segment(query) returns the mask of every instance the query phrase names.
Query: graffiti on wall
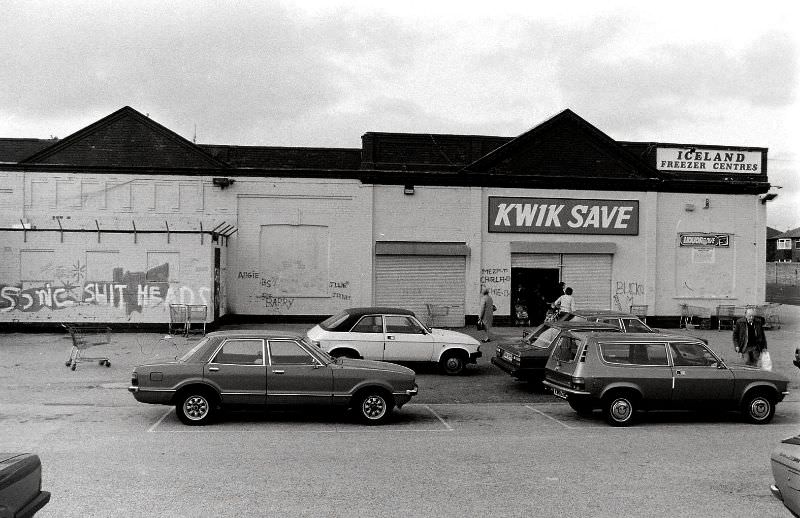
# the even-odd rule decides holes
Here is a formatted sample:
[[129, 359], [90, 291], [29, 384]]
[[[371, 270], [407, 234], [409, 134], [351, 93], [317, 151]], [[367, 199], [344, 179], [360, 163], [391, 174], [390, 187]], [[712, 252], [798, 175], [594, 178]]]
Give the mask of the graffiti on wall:
[[329, 286], [331, 298], [341, 300], [348, 301], [352, 298], [349, 292], [350, 285], [350, 281], [330, 281]]
[[644, 297], [645, 293], [645, 287], [643, 283], [638, 281], [618, 280], [615, 283], [615, 291], [613, 298], [615, 306], [618, 311], [629, 311], [631, 306], [637, 302], [643, 302], [638, 297]]
[[76, 306], [85, 305], [124, 307], [128, 316], [135, 312], [141, 313], [144, 308], [173, 304], [198, 304], [209, 305], [210, 288], [204, 287], [196, 289], [183, 285], [171, 285], [169, 281], [169, 264], [164, 264], [145, 271], [137, 272], [126, 271], [122, 268], [113, 268], [112, 281], [88, 281], [83, 278], [85, 274], [85, 265], [81, 268], [79, 262], [74, 274], [67, 279], [61, 277], [60, 284], [46, 283], [39, 286], [25, 288], [21, 285], [0, 285], [0, 312], [20, 311], [25, 312], [37, 312], [43, 309], [60, 310]]
[[510, 268], [481, 268], [480, 284], [489, 289], [490, 293], [493, 297], [509, 297], [511, 288], [511, 277]]

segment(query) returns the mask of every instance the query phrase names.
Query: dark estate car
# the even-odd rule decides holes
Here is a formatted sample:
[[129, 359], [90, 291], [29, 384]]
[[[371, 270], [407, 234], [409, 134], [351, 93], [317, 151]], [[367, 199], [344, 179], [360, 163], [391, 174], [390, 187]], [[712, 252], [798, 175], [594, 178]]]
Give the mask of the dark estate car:
[[203, 425], [209, 423], [220, 407], [258, 407], [266, 409], [294, 409], [313, 406], [355, 409], [361, 421], [367, 424], [380, 424], [386, 421], [394, 407], [401, 408], [418, 391], [413, 370], [390, 363], [332, 357], [308, 342], [304, 337], [283, 332], [239, 330], [210, 333], [182, 357], [174, 361], [139, 366], [134, 369], [130, 389], [137, 401], [154, 404], [175, 405], [177, 415], [182, 422], [189, 425]]
[[748, 421], [758, 424], [769, 423], [774, 416], [775, 405], [787, 395], [788, 379], [780, 374], [742, 365], [727, 364], [699, 339], [680, 335], [565, 332], [558, 340], [547, 363], [544, 384], [552, 389], [554, 394], [567, 400], [571, 407], [579, 413], [587, 413], [600, 406], [611, 426], [627, 426], [635, 420], [637, 410], [658, 409], [686, 410], [703, 408], [717, 410], [740, 410]]
[[534, 383], [540, 383], [544, 378], [545, 367], [553, 346], [564, 331], [598, 331], [613, 332], [619, 329], [612, 325], [581, 320], [574, 321], [558, 321], [543, 323], [530, 334], [518, 341], [498, 344], [495, 355], [490, 362], [517, 379]]
[[0, 453], [0, 518], [26, 518], [32, 516], [49, 502], [51, 493], [41, 490], [41, 461], [37, 455], [29, 453]]
[[800, 434], [782, 440], [771, 453], [771, 467], [775, 483], [770, 488], [773, 496], [781, 501], [794, 516], [800, 516]]

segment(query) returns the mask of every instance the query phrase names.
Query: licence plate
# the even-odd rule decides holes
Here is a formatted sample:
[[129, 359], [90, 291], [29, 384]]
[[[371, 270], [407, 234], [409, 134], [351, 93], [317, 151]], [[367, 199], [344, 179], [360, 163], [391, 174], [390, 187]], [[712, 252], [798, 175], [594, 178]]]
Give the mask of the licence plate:
[[559, 389], [555, 388], [553, 388], [552, 391], [554, 395], [563, 399], [567, 399], [567, 394], [563, 391]]
[[508, 352], [504, 352], [502, 358], [503, 356], [503, 359], [508, 361], [511, 362], [512, 360], [512, 354]]

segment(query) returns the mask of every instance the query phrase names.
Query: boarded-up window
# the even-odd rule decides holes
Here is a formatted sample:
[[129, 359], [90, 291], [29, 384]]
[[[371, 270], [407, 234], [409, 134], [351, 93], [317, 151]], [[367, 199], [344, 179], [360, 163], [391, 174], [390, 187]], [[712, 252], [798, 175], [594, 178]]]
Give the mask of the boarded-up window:
[[147, 264], [146, 281], [151, 282], [169, 282], [174, 283], [179, 281], [180, 277], [180, 256], [179, 252], [147, 252]]
[[56, 267], [57, 269], [55, 250], [21, 250], [20, 257], [20, 264], [21, 280], [24, 282], [53, 282], [56, 277]]
[[736, 245], [735, 240], [731, 236], [731, 247], [708, 247], [680, 246], [676, 247], [676, 263], [675, 283], [677, 297], [726, 298], [733, 296], [734, 275], [736, 267], [734, 249]]
[[175, 183], [158, 183], [155, 195], [155, 211], [161, 213], [173, 212], [179, 210], [180, 201], [179, 196], [179, 186]]
[[270, 284], [270, 295], [302, 297], [329, 297], [329, 228], [325, 226], [297, 225], [263, 225], [260, 234], [260, 263], [262, 275]]

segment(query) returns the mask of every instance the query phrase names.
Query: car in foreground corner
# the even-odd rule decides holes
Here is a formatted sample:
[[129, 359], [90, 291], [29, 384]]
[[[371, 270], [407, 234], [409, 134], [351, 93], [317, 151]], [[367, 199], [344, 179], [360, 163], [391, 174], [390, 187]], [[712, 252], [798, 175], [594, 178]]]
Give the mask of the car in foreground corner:
[[363, 424], [385, 424], [394, 408], [400, 408], [418, 392], [414, 370], [390, 363], [332, 357], [308, 342], [304, 337], [280, 331], [238, 330], [210, 333], [182, 357], [171, 361], [137, 366], [133, 372], [129, 390], [137, 401], [153, 404], [174, 405], [179, 419], [186, 425], [204, 425], [210, 423], [222, 408], [259, 408], [269, 410], [329, 407], [354, 410]]
[[598, 407], [603, 410], [606, 419], [612, 426], [626, 426], [633, 423], [639, 410], [691, 410], [696, 409], [739, 410], [748, 421], [755, 424], [765, 424], [772, 420], [776, 406], [788, 393], [788, 379], [780, 374], [743, 365], [727, 364], [700, 340], [689, 336], [652, 333], [648, 334], [590, 333], [566, 332], [559, 338], [547, 363], [544, 384], [553, 390], [553, 394], [564, 399], [580, 414], [588, 414]]
[[315, 326], [307, 332], [307, 338], [326, 352], [335, 357], [360, 358], [371, 360], [397, 362], [430, 362], [438, 364], [443, 372], [450, 375], [462, 374], [469, 363], [475, 363], [481, 355], [480, 342], [471, 336], [459, 332], [428, 327], [421, 323], [412, 311], [400, 308], [378, 307], [363, 307], [346, 309]]
[[500, 343], [497, 347], [495, 355], [490, 362], [516, 379], [539, 385], [544, 378], [546, 364], [554, 345], [563, 332], [567, 331], [590, 332], [614, 332], [619, 330], [616, 326], [596, 322], [584, 321], [555, 321], [544, 323], [520, 340]]
[[41, 490], [42, 482], [42, 470], [40, 458], [36, 454], [28, 453], [0, 453], [0, 517], [26, 518], [33, 516], [50, 501], [50, 492]]
[[582, 321], [599, 322], [604, 323], [618, 327], [622, 332], [631, 333], [652, 333], [656, 331], [651, 328], [636, 315], [619, 311], [594, 309], [588, 309], [584, 310], [576, 310], [572, 312], [559, 313], [558, 321]]
[[788, 510], [796, 517], [800, 517], [800, 434], [783, 440], [771, 453], [771, 467], [775, 484], [770, 486], [771, 493], [783, 503]]

